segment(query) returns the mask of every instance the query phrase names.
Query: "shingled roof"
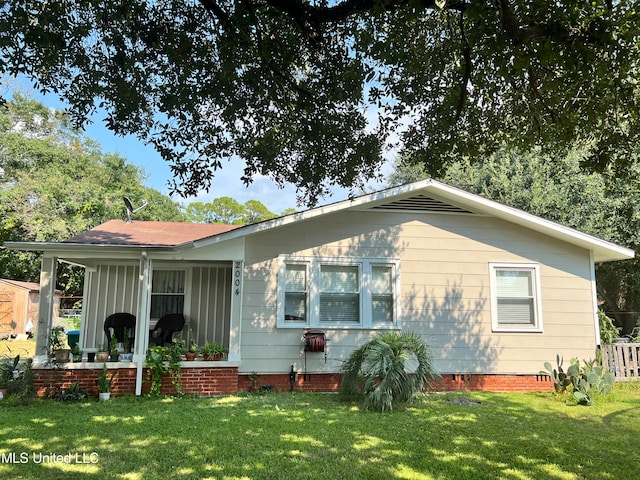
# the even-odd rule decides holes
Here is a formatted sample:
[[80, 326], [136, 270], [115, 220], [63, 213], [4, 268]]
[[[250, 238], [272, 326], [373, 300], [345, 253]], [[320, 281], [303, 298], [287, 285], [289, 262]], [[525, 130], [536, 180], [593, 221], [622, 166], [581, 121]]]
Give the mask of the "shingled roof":
[[84, 244], [155, 246], [176, 246], [220, 234], [238, 228], [240, 225], [214, 224], [202, 224], [179, 222], [134, 221], [129, 223], [121, 220], [111, 220], [83, 233], [64, 241], [63, 243]]

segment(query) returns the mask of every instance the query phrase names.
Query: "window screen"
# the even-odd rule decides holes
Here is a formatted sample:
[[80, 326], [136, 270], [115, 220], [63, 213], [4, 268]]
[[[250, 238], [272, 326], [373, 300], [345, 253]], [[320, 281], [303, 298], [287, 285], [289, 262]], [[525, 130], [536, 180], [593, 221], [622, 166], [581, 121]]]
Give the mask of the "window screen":
[[535, 312], [535, 303], [533, 283], [533, 270], [529, 269], [495, 269], [496, 281], [497, 318], [500, 325], [525, 325], [534, 326], [536, 323]]
[[359, 276], [360, 274], [358, 265], [321, 265], [320, 270], [320, 292], [319, 319], [320, 323], [336, 322], [341, 323], [360, 323], [360, 307]]
[[308, 270], [306, 264], [287, 264], [285, 276], [285, 312], [284, 321], [288, 323], [307, 322], [308, 317], [307, 313], [308, 303], [307, 291], [308, 279]]

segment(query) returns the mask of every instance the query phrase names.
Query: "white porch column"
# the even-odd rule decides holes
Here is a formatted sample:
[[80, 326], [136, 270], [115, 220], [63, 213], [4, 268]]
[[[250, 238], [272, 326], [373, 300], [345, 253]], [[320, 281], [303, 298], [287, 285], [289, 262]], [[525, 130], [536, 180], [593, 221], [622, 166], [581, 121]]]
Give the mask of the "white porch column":
[[53, 311], [55, 292], [57, 265], [57, 258], [45, 255], [42, 259], [41, 265], [40, 284], [40, 294], [38, 310], [38, 321], [36, 335], [36, 349], [34, 357], [34, 363], [42, 362], [45, 363], [48, 361], [46, 353], [48, 340], [53, 322]]
[[96, 271], [96, 267], [85, 267], [84, 280], [83, 287], [82, 308], [80, 330], [80, 339], [79, 337], [80, 348], [83, 349], [88, 346], [88, 313], [91, 308], [91, 303], [93, 300], [90, 295], [90, 287], [93, 281], [94, 275]]
[[234, 261], [232, 272], [232, 292], [230, 314], [230, 330], [228, 361], [241, 361], [241, 356], [240, 347], [242, 315], [243, 277], [243, 261]]
[[135, 395], [140, 396], [142, 392], [142, 379], [146, 353], [148, 346], [148, 342], [150, 315], [150, 301], [152, 270], [152, 261], [148, 259], [144, 251], [140, 262], [138, 306], [136, 317], [136, 330], [134, 348], [134, 357], [137, 363], [136, 382]]

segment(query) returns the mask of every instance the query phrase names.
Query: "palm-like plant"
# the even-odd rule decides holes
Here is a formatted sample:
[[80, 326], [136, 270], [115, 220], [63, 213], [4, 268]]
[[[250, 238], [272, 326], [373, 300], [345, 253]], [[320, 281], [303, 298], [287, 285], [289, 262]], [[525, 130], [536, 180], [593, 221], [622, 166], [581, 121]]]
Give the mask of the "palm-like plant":
[[[423, 390], [426, 384], [436, 376], [429, 347], [418, 335], [411, 333], [383, 332], [354, 351], [347, 361], [343, 364], [341, 387], [342, 392], [348, 394], [363, 395], [366, 409], [382, 411], [391, 411], [394, 406], [411, 401], [415, 394]], [[407, 362], [416, 363], [415, 372], [406, 372]]]

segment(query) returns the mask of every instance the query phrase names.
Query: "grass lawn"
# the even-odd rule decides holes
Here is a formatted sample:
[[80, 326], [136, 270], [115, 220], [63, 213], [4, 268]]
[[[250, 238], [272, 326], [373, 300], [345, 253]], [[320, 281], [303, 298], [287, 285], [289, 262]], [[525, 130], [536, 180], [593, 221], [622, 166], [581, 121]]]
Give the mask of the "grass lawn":
[[[496, 394], [489, 393], [431, 394], [414, 407], [388, 414], [370, 413], [335, 395], [272, 393], [262, 396], [239, 396], [215, 398], [116, 398], [106, 402], [59, 403], [54, 401], [38, 401], [26, 406], [12, 406], [6, 399], [0, 402], [0, 478], [25, 479], [170, 479], [509, 479], [622, 479], [639, 478], [638, 441], [640, 437], [640, 383], [616, 385], [614, 393], [591, 407], [574, 406], [568, 397], [556, 397], [550, 393]], [[9, 463], [11, 451], [17, 463]]]
[[7, 355], [13, 355], [11, 356], [19, 355], [23, 358], [30, 358], [34, 356], [35, 352], [35, 339], [30, 339], [26, 340], [0, 340], [0, 357]]

